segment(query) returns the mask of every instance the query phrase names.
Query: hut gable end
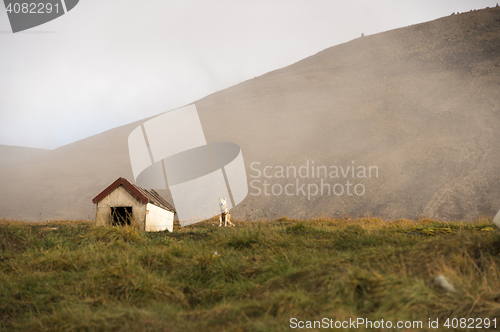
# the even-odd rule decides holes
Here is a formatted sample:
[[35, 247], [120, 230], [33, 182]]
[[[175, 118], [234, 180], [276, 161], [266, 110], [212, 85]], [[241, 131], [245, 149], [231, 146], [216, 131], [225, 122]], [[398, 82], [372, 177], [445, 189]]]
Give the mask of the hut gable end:
[[109, 193], [97, 203], [96, 218], [96, 225], [101, 226], [112, 226], [113, 222], [112, 209], [119, 207], [131, 207], [132, 211], [131, 216], [134, 226], [144, 231], [145, 226], [146, 204], [144, 203], [123, 186], [120, 185]]

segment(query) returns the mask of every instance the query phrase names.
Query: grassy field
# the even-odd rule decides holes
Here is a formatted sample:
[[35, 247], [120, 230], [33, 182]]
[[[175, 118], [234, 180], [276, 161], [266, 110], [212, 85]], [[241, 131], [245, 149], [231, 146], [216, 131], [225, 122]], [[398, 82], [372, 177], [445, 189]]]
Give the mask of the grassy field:
[[[301, 321], [322, 321], [326, 317], [331, 324], [362, 318], [374, 321], [422, 321], [422, 328], [382, 329], [412, 331], [452, 331], [443, 325], [448, 317], [465, 318], [491, 318], [500, 327], [500, 234], [490, 220], [479, 220], [473, 223], [398, 220], [387, 222], [376, 219], [349, 219], [298, 221], [283, 218], [265, 222], [236, 222], [237, 228], [216, 228], [213, 221], [178, 229], [173, 232], [145, 233], [129, 228], [97, 228], [90, 222], [58, 222], [27, 224], [0, 220], [0, 330], [31, 331], [291, 331], [291, 318]], [[437, 274], [445, 275], [457, 289], [457, 293], [447, 293], [430, 285], [429, 281]], [[428, 329], [428, 319], [439, 320], [439, 329]], [[342, 330], [382, 330], [361, 325], [356, 328], [351, 326]]]

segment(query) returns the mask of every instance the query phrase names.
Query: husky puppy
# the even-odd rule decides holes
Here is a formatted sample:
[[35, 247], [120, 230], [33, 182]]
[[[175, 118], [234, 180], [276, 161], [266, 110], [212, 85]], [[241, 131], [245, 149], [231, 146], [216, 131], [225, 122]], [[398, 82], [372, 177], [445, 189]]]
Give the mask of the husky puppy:
[[230, 215], [229, 211], [227, 207], [227, 203], [226, 198], [222, 199], [223, 198], [219, 198], [219, 202], [220, 210], [221, 213], [219, 217], [219, 227], [223, 226], [222, 225], [222, 221], [224, 220], [225, 224], [224, 226], [226, 227], [230, 226], [235, 226], [230, 220]]

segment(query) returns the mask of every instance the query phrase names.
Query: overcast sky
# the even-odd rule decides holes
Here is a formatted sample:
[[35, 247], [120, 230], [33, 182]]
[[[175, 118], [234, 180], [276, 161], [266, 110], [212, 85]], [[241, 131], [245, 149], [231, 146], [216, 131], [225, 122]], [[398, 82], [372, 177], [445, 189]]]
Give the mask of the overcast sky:
[[438, 1], [434, 0], [394, 1], [270, 0], [259, 1], [219, 0], [168, 1], [163, 0], [82, 0], [74, 9], [57, 19], [24, 32], [12, 34], [5, 7], [0, 3], [0, 144], [52, 149], [137, 120], [188, 104], [209, 94], [276, 69], [284, 67], [327, 48], [359, 37], [362, 33], [368, 35], [431, 20], [458, 12], [495, 6], [497, 1], [469, 0]]

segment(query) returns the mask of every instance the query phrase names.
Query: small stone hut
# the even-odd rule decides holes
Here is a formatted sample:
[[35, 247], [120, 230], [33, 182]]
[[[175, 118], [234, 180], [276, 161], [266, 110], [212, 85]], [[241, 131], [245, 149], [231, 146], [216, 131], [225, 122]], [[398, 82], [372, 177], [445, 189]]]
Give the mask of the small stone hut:
[[174, 207], [170, 204], [154, 190], [148, 190], [131, 183], [124, 178], [120, 177], [105, 189], [92, 200], [96, 207], [96, 213], [95, 220], [97, 226], [120, 226], [131, 225], [141, 230], [150, 231], [162, 231], [168, 229], [171, 233], [173, 230], [174, 217], [176, 213]]

